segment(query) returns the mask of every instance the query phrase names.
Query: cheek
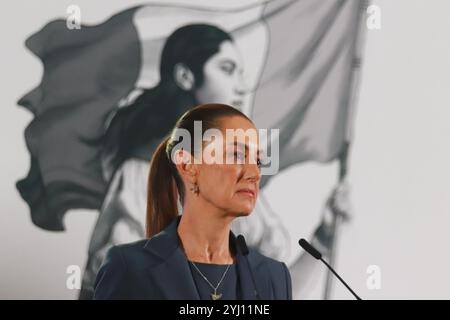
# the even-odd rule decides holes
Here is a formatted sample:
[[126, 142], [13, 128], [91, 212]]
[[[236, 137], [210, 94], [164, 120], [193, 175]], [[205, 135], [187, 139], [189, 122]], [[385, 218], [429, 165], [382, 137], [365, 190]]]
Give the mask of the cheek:
[[209, 97], [216, 102], [223, 102], [228, 103], [233, 93], [234, 89], [235, 82], [233, 77], [225, 75], [222, 71], [218, 70], [219, 71], [211, 71], [207, 74], [205, 74], [204, 83], [204, 88], [203, 92], [207, 91]]
[[205, 189], [205, 193], [210, 195], [212, 197], [224, 198], [228, 199], [233, 196], [238, 179], [239, 175], [238, 170], [231, 165], [211, 165], [210, 167], [204, 176], [205, 177], [203, 185]]

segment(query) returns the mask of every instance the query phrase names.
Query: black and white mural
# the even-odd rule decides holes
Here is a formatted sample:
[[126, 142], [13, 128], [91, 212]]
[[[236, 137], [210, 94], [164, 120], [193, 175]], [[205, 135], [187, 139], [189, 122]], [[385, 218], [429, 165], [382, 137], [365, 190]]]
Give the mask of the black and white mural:
[[[91, 237], [80, 297], [90, 297], [95, 276], [107, 250], [111, 245], [143, 238], [146, 207], [146, 186], [150, 158], [158, 143], [167, 135], [177, 119], [189, 108], [201, 103], [222, 102], [239, 108], [251, 117], [261, 128], [280, 128], [280, 170], [305, 161], [329, 162], [343, 156], [350, 142], [348, 132], [351, 125], [351, 98], [358, 59], [357, 50], [361, 27], [360, 18], [364, 8], [359, 1], [279, 1], [255, 2], [228, 9], [218, 9], [202, 6], [148, 4], [119, 12], [104, 23], [73, 30], [67, 28], [67, 20], [52, 21], [26, 40], [26, 45], [44, 64], [44, 74], [40, 85], [20, 99], [19, 104], [34, 113], [34, 118], [24, 132], [31, 157], [30, 170], [26, 178], [17, 182], [17, 189], [30, 207], [32, 221], [41, 229], [63, 231], [63, 215], [71, 208], [89, 208], [99, 210], [99, 216]], [[280, 220], [279, 213], [272, 211], [263, 194], [251, 219], [237, 219], [235, 231], [246, 235], [252, 246], [277, 259], [284, 259], [290, 237]], [[331, 219], [322, 221], [314, 236], [328, 250], [332, 242]], [[345, 184], [341, 183], [329, 200], [330, 215], [339, 214], [338, 199], [346, 196]], [[295, 279], [303, 276], [309, 263], [301, 256], [289, 266]], [[265, 176], [264, 186], [271, 176]]]

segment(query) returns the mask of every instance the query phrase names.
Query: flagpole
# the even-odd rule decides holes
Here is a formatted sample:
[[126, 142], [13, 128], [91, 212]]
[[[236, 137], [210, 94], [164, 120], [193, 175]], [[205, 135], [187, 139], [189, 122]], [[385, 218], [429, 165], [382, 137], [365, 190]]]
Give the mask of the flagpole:
[[[331, 227], [331, 239], [329, 251], [329, 264], [334, 267], [335, 264], [336, 247], [337, 239], [337, 231], [339, 227], [342, 217], [340, 213], [333, 212], [332, 216], [333, 216]], [[343, 149], [339, 158], [339, 176], [338, 180], [340, 184], [345, 178], [347, 174], [348, 152], [350, 146], [350, 142], [348, 140], [344, 145]], [[324, 300], [329, 300], [331, 293], [332, 283], [334, 276], [331, 271], [328, 271], [326, 279], [324, 295]], [[334, 208], [330, 208], [330, 210], [334, 210]]]
[[[365, 32], [363, 32], [363, 28], [365, 28], [363, 16], [367, 9], [371, 1], [372, 0], [363, 0], [360, 4], [360, 10], [357, 23], [357, 37], [354, 45], [355, 47], [353, 61], [353, 70], [351, 76], [351, 87], [349, 91], [349, 96], [348, 100], [349, 108], [348, 123], [347, 127], [346, 140], [339, 156], [339, 170], [338, 185], [347, 177], [348, 155], [353, 133], [353, 127], [357, 98], [362, 57], [362, 53], [365, 37]], [[339, 228], [343, 218], [339, 212], [333, 212], [332, 218], [329, 254], [329, 264], [333, 267], [335, 266], [337, 236]], [[323, 300], [329, 300], [331, 296], [332, 287], [334, 276], [330, 270], [327, 271]]]

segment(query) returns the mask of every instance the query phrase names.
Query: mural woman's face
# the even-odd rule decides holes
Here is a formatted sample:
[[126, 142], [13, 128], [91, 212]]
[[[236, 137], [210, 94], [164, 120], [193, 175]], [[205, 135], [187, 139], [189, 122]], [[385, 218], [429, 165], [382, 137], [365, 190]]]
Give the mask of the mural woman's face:
[[[208, 202], [214, 206], [221, 209], [229, 215], [237, 217], [249, 215], [253, 211], [258, 196], [260, 177], [259, 156], [258, 151], [259, 143], [257, 134], [253, 137], [245, 136], [245, 132], [249, 129], [257, 133], [256, 129], [252, 123], [243, 117], [235, 116], [223, 118], [221, 126], [224, 128], [231, 129], [243, 129], [242, 134], [236, 131], [236, 136], [230, 141], [225, 141], [225, 132], [223, 132], [224, 137], [223, 141], [218, 142], [214, 139], [210, 142], [204, 145], [204, 151], [208, 144], [221, 143], [223, 152], [224, 159], [223, 163], [205, 163], [206, 161], [199, 165], [197, 179], [198, 186], [200, 190], [199, 196], [203, 198], [202, 201]], [[237, 137], [245, 137], [241, 141]], [[245, 140], [245, 144], [241, 143]]]
[[202, 84], [194, 93], [195, 97], [199, 104], [210, 103], [222, 103], [231, 105], [239, 109], [241, 107], [246, 89], [243, 80], [243, 64], [242, 59], [235, 45], [230, 41], [223, 41], [219, 48], [219, 51], [208, 59], [204, 66], [203, 72], [204, 74], [204, 80]]

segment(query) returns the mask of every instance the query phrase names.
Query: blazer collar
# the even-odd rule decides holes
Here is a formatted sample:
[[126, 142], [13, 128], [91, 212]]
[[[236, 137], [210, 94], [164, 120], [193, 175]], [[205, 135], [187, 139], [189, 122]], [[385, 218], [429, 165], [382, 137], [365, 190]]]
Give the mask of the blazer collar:
[[[177, 228], [182, 216], [178, 216], [163, 230], [145, 243], [144, 249], [161, 260], [161, 262], [149, 268], [154, 284], [163, 294], [168, 299], [188, 299], [195, 300], [200, 299], [191, 272], [187, 258], [181, 248]], [[247, 257], [248, 262], [237, 247], [235, 234], [230, 231], [230, 248], [236, 255], [237, 270], [239, 279], [242, 298], [246, 300], [252, 300], [256, 299], [252, 277], [249, 268], [251, 268], [256, 284], [257, 289], [261, 299], [271, 299], [270, 284], [267, 276], [268, 270], [264, 262], [263, 256], [251, 250]], [[177, 283], [177, 291], [166, 285], [170, 283]]]

